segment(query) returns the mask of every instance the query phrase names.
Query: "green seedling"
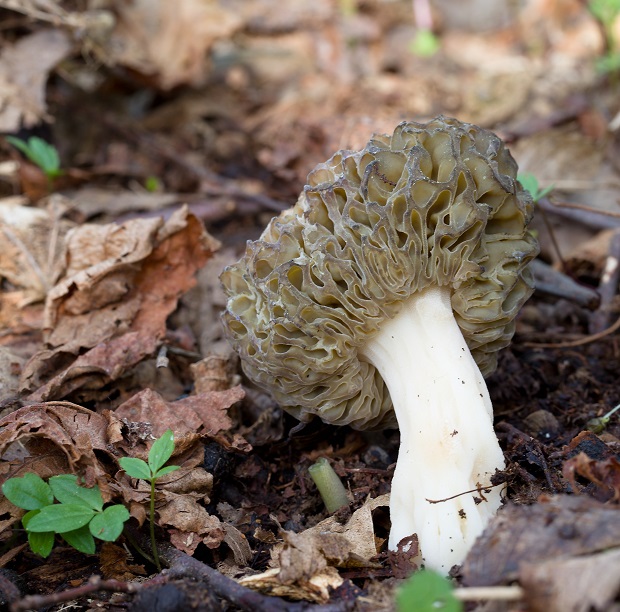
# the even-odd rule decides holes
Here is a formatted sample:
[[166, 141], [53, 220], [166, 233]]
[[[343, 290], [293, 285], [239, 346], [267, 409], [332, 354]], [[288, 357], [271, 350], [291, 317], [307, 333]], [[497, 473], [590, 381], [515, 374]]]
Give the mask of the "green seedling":
[[162, 436], [153, 443], [149, 452], [148, 463], [138, 458], [132, 458], [126, 457], [119, 460], [120, 466], [130, 477], [147, 481], [150, 485], [150, 534], [153, 557], [157, 570], [162, 571], [155, 539], [155, 486], [156, 480], [178, 469], [180, 466], [168, 466], [164, 467], [174, 451], [174, 434], [169, 428]]
[[620, 408], [620, 404], [612, 409], [601, 417], [597, 417], [589, 420], [586, 425], [587, 429], [592, 432], [596, 434], [602, 433], [606, 428], [613, 414], [617, 412]]
[[518, 174], [518, 179], [524, 189], [530, 192], [535, 203], [536, 203], [553, 191], [555, 185], [551, 185], [541, 190], [537, 178], [532, 174], [528, 173]]
[[340, 508], [349, 504], [346, 490], [340, 479], [331, 466], [326, 458], [323, 457], [317, 460], [308, 470], [319, 491], [328, 512], [332, 513]]
[[33, 136], [29, 138], [27, 142], [21, 139], [15, 137], [7, 136], [6, 140], [21, 152], [33, 163], [41, 169], [50, 182], [64, 173], [60, 168], [60, 161], [57, 149], [39, 137]]
[[620, 0], [589, 0], [587, 5], [590, 12], [599, 23], [603, 31], [605, 38], [605, 54], [597, 59], [596, 66], [598, 71], [604, 74], [615, 73], [620, 69], [620, 52], [617, 47], [617, 43], [615, 31], [615, 24], [616, 20], [620, 14]]
[[463, 608], [462, 604], [454, 597], [452, 585], [448, 580], [436, 572], [428, 570], [422, 570], [412, 575], [396, 593], [396, 606], [397, 612], [438, 612], [462, 612]]
[[437, 53], [440, 48], [440, 42], [438, 38], [431, 30], [425, 29], [419, 29], [416, 33], [409, 45], [410, 52], [419, 57], [429, 57]]
[[150, 193], [156, 193], [162, 190], [161, 181], [155, 176], [150, 175], [145, 180], [145, 189]]
[[79, 485], [77, 476], [68, 474], [51, 477], [47, 483], [35, 473], [27, 473], [22, 477], [10, 478], [2, 485], [2, 492], [11, 503], [28, 511], [22, 518], [22, 523], [28, 535], [28, 540], [31, 550], [45, 558], [50, 555], [56, 534], [60, 535], [67, 543], [79, 551], [88, 554], [95, 554], [95, 538], [105, 541], [115, 541], [121, 534], [125, 523], [130, 517], [129, 513], [123, 505], [112, 505], [105, 508], [99, 486], [88, 488]]

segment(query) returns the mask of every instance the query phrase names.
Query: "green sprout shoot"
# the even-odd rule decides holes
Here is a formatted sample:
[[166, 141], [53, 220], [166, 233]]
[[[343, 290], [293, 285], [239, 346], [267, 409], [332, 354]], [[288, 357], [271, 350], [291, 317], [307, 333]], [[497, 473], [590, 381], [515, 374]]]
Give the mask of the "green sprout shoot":
[[308, 468], [311, 477], [318, 489], [328, 512], [333, 513], [340, 508], [349, 504], [346, 489], [333, 469], [326, 458], [320, 458], [313, 465]]
[[174, 434], [169, 428], [159, 439], [155, 440], [149, 452], [148, 463], [138, 458], [124, 457], [119, 460], [120, 467], [131, 477], [144, 480], [150, 483], [150, 535], [153, 558], [158, 571], [161, 571], [161, 565], [157, 549], [155, 537], [155, 486], [156, 480], [178, 469], [179, 466], [164, 466], [171, 456], [174, 450]]

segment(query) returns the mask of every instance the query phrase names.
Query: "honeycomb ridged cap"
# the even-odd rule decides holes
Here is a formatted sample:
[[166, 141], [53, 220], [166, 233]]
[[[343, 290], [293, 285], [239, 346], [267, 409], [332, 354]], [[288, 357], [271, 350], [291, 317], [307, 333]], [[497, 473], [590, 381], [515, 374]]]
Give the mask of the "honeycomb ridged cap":
[[515, 316], [534, 288], [527, 265], [538, 253], [538, 244], [527, 228], [533, 209], [531, 196], [517, 182], [517, 165], [502, 141], [494, 133], [441, 115], [425, 124], [403, 121], [391, 135], [375, 135], [362, 151], [341, 151], [314, 169], [296, 205], [271, 221], [258, 241], [248, 242], [244, 256], [220, 276], [229, 301], [223, 319], [226, 334], [241, 358], [245, 375], [272, 394], [282, 407], [304, 422], [316, 415], [329, 424], [348, 424], [359, 429], [397, 426], [388, 390], [376, 367], [358, 358], [358, 350], [380, 329], [382, 322], [396, 316], [410, 296], [432, 285], [449, 286], [455, 318], [477, 364], [485, 377], [496, 368], [498, 350], [508, 345], [513, 335]]

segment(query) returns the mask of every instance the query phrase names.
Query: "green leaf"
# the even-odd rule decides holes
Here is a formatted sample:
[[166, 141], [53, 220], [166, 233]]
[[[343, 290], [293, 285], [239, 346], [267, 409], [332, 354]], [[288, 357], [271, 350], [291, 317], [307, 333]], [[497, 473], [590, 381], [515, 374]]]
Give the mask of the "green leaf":
[[97, 538], [106, 541], [114, 541], [119, 537], [123, 530], [124, 524], [130, 517], [128, 510], [121, 504], [108, 507], [101, 513], [96, 515], [89, 524], [90, 533]]
[[81, 504], [56, 504], [42, 508], [39, 513], [31, 519], [27, 527], [27, 531], [32, 532], [41, 532], [52, 531], [58, 533], [62, 533], [75, 530], [87, 524], [95, 514], [95, 511]]
[[[28, 532], [28, 540], [31, 550], [35, 553], [45, 558], [50, 554], [54, 544], [55, 536], [54, 532], [42, 532], [40, 533]], [[40, 513], [39, 509], [28, 511], [22, 518], [22, 525], [26, 528], [32, 518]]]
[[415, 55], [419, 57], [429, 57], [435, 54], [439, 50], [440, 46], [439, 40], [432, 31], [424, 29], [422, 30], [418, 30], [415, 35], [409, 46], [409, 50]]
[[53, 503], [53, 496], [52, 491], [48, 484], [40, 477], [34, 473], [27, 473], [22, 477], [10, 478], [2, 485], [2, 491], [6, 498], [13, 504], [21, 508], [28, 510], [40, 509]]
[[518, 179], [524, 189], [530, 192], [534, 202], [537, 202], [548, 194], [554, 189], [554, 185], [551, 185], [541, 190], [537, 178], [532, 174], [528, 173], [518, 174]]
[[131, 477], [150, 481], [152, 477], [152, 474], [150, 469], [146, 462], [137, 458], [124, 457], [119, 460], [120, 467]]
[[88, 488], [80, 486], [75, 475], [66, 474], [49, 478], [49, 484], [56, 499], [63, 504], [80, 504], [97, 511], [103, 510], [103, 501], [99, 487], [96, 484], [93, 488]]
[[55, 534], [52, 532], [35, 533], [33, 532], [28, 534], [28, 542], [32, 552], [39, 555], [44, 558], [48, 557], [53, 547], [55, 539]]
[[537, 179], [534, 174], [528, 173], [518, 174], [518, 179], [522, 186], [525, 190], [529, 191], [532, 196], [537, 193], [539, 188], [539, 184]]
[[148, 464], [154, 474], [161, 468], [164, 466], [171, 456], [174, 450], [174, 434], [169, 428], [162, 436], [153, 443], [149, 452], [148, 460]]
[[23, 140], [17, 137], [7, 136], [6, 139], [7, 142], [12, 145], [25, 155], [25, 156], [29, 157], [30, 151], [27, 143]]
[[180, 469], [180, 466], [170, 465], [172, 466], [167, 466], [162, 468], [159, 470], [154, 474], [154, 478], [159, 478], [165, 475]]
[[398, 590], [396, 596], [396, 608], [398, 612], [438, 612], [462, 612], [463, 608], [461, 603], [453, 596], [451, 583], [445, 578], [436, 572], [428, 570], [421, 570], [410, 577], [402, 588]]
[[60, 159], [56, 148], [37, 136], [30, 137], [27, 143], [21, 139], [8, 136], [7, 141], [19, 150], [31, 161], [38, 166], [49, 178], [53, 178], [62, 174], [60, 170]]
[[94, 538], [90, 532], [89, 527], [86, 525], [78, 529], [66, 532], [60, 534], [65, 541], [77, 550], [85, 554], [94, 554], [96, 549]]

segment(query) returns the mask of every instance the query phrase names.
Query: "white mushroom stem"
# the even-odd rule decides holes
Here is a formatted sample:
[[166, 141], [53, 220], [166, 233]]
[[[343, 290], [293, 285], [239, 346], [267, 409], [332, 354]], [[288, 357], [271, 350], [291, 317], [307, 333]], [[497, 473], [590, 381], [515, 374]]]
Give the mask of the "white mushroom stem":
[[[480, 493], [464, 493], [480, 487], [489, 487], [495, 470], [504, 468], [504, 458], [493, 429], [493, 412], [485, 382], [469, 350], [453, 314], [450, 301], [450, 288], [432, 287], [412, 296], [398, 315], [384, 324], [378, 335], [372, 338], [362, 350], [362, 356], [379, 370], [389, 390], [400, 429], [401, 441], [398, 459], [392, 483], [390, 509], [392, 525], [388, 547], [395, 551], [401, 539], [417, 532], [424, 566], [447, 573], [453, 565], [461, 563], [475, 540], [501, 503], [499, 486]], [[432, 504], [427, 500], [446, 500]]]

